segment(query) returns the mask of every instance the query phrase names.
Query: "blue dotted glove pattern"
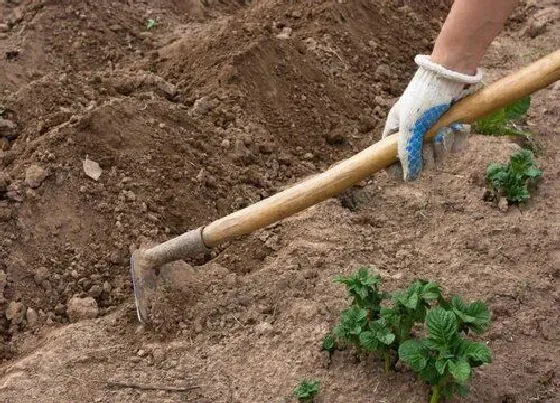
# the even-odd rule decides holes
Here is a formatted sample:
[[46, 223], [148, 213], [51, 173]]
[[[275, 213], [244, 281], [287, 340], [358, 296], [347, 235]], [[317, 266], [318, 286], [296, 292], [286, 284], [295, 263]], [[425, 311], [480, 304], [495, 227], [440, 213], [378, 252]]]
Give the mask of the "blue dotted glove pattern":
[[[408, 170], [406, 174], [406, 180], [414, 180], [419, 174], [422, 168], [423, 163], [422, 156], [422, 151], [424, 136], [426, 132], [430, 129], [444, 112], [449, 108], [451, 104], [442, 104], [433, 107], [425, 111], [421, 117], [415, 122], [411, 129], [411, 134], [406, 143], [405, 147], [407, 155], [407, 166]], [[443, 137], [441, 133], [439, 135], [439, 141], [443, 141]]]

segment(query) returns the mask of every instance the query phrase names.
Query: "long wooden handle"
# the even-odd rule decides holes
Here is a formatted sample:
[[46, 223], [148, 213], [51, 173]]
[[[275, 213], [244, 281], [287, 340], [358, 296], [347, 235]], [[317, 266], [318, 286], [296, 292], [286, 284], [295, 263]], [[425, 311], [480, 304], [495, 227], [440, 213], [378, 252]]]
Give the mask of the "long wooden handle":
[[[328, 199], [370, 175], [397, 162], [397, 134], [386, 138], [328, 170], [277, 194], [213, 222], [203, 229], [202, 236], [205, 246], [212, 247], [225, 241], [254, 231], [292, 215], [324, 200]], [[473, 95], [462, 100], [449, 109], [426, 134], [426, 139], [432, 139], [438, 129], [454, 123], [470, 123], [538, 90], [543, 88], [560, 79], [560, 50], [559, 50], [508, 76], [490, 85]]]

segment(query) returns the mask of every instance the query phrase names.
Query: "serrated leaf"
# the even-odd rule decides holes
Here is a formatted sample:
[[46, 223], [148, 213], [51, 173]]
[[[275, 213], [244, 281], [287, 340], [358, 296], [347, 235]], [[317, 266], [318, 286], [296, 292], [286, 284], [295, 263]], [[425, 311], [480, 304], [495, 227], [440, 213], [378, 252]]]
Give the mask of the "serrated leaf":
[[335, 351], [336, 347], [336, 342], [334, 337], [332, 333], [327, 333], [324, 337], [322, 343], [321, 349], [324, 351], [327, 351], [331, 353]]
[[450, 361], [446, 359], [437, 359], [435, 363], [435, 368], [438, 373], [442, 375], [443, 374], [444, 374], [447, 364]]
[[452, 312], [447, 311], [441, 307], [435, 307], [426, 314], [426, 325], [428, 332], [428, 338], [442, 346], [449, 345], [457, 333], [457, 326], [455, 316]]
[[423, 299], [426, 300], [435, 300], [441, 297], [441, 290], [438, 284], [434, 282], [429, 282], [423, 286]]
[[360, 342], [364, 349], [368, 351], [374, 351], [378, 350], [379, 346], [379, 342], [377, 338], [375, 333], [371, 331], [365, 331], [360, 334], [359, 339], [360, 337]]
[[530, 106], [531, 98], [528, 96], [518, 100], [510, 105], [505, 107], [504, 110], [506, 119], [513, 120], [521, 118], [526, 114]]
[[464, 383], [469, 380], [472, 372], [471, 367], [469, 363], [463, 360], [455, 361], [447, 361], [447, 367], [450, 373], [456, 381], [460, 383]]
[[407, 340], [399, 346], [398, 353], [399, 359], [408, 365], [412, 369], [417, 372], [423, 371], [426, 366], [427, 362], [427, 357], [426, 352], [423, 347], [419, 342], [412, 340]]
[[464, 357], [467, 361], [471, 362], [474, 367], [479, 366], [485, 363], [490, 363], [492, 360], [491, 352], [487, 345], [481, 343], [463, 340], [461, 346], [459, 354]]
[[390, 345], [394, 342], [396, 337], [395, 334], [391, 333], [387, 333], [383, 334], [378, 334], [378, 340], [382, 343], [386, 345]]

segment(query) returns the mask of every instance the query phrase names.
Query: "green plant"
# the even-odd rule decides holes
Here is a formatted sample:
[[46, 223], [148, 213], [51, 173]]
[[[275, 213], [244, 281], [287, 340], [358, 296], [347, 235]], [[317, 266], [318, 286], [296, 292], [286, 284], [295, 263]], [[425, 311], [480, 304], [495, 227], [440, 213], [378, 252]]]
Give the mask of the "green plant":
[[147, 30], [151, 30], [157, 27], [158, 23], [155, 19], [151, 19], [151, 18], [147, 20], [147, 22], [146, 26]]
[[526, 138], [531, 136], [531, 133], [518, 129], [513, 121], [518, 120], [526, 114], [530, 106], [531, 97], [526, 97], [517, 101], [510, 105], [500, 109], [487, 117], [477, 120], [473, 126], [474, 131], [480, 134], [495, 136], [518, 136]]
[[334, 326], [333, 331], [334, 335], [348, 345], [354, 345], [358, 349], [358, 353], [361, 352], [360, 334], [368, 327], [368, 310], [355, 305], [353, 305], [342, 312], [341, 318], [338, 324]]
[[384, 367], [386, 373], [390, 370], [391, 360], [391, 346], [394, 342], [396, 338], [395, 334], [391, 332], [391, 330], [384, 318], [377, 319], [379, 320], [369, 322], [366, 330], [362, 331], [359, 336], [360, 343], [364, 350], [370, 352], [380, 353], [384, 360]]
[[393, 307], [381, 307], [381, 316], [387, 320], [398, 337], [398, 343], [401, 343], [409, 339], [411, 330], [415, 323], [423, 323], [427, 310], [433, 303], [442, 299], [441, 290], [437, 283], [419, 279], [412, 282], [407, 289], [402, 291], [398, 290], [392, 294]]
[[300, 402], [306, 402], [304, 403], [312, 402], [315, 396], [319, 393], [320, 387], [320, 382], [311, 380], [305, 379], [301, 380], [291, 394]]
[[463, 332], [467, 334], [471, 331], [477, 334], [481, 334], [487, 330], [490, 320], [490, 313], [487, 306], [482, 301], [476, 301], [469, 304], [464, 302], [460, 296], [453, 296], [450, 302], [441, 304], [447, 309], [451, 311], [456, 315], [458, 331]]
[[357, 272], [354, 273], [349, 276], [336, 276], [333, 281], [345, 285], [349, 296], [352, 299], [351, 304], [368, 310], [368, 319], [373, 320], [379, 318], [381, 301], [387, 296], [378, 290], [378, 287], [380, 283], [380, 276], [376, 275], [370, 275], [368, 267], [360, 267]]
[[322, 342], [321, 349], [330, 353], [331, 354], [338, 348], [337, 343], [335, 338], [333, 334], [331, 333], [327, 333], [324, 337]]
[[510, 161], [507, 165], [501, 164], [492, 164], [488, 166], [487, 173], [487, 180], [494, 191], [500, 195], [505, 195], [508, 201], [515, 203], [526, 202], [530, 197], [528, 186], [530, 184], [535, 183], [536, 179], [542, 175], [542, 171], [539, 170], [534, 162], [533, 155], [529, 150], [524, 149], [510, 156]]
[[439, 306], [430, 310], [426, 316], [427, 337], [419, 340], [408, 340], [401, 344], [398, 351], [400, 360], [404, 362], [424, 380], [432, 386], [432, 394], [430, 403], [438, 403], [441, 397], [449, 397], [455, 393], [464, 394], [468, 391], [466, 386], [472, 375], [472, 368], [491, 362], [491, 354], [489, 348], [484, 344], [465, 340], [459, 330], [457, 315], [453, 312]]

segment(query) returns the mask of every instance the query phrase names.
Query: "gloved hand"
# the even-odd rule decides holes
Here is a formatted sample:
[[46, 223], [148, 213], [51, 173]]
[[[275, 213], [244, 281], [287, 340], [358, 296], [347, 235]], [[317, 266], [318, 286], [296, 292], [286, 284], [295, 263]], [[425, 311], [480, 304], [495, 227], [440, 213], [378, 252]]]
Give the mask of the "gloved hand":
[[[424, 136], [427, 131], [452, 104], [463, 96], [467, 85], [479, 83], [483, 77], [479, 69], [474, 76], [448, 70], [436, 63], [432, 62], [429, 56], [423, 55], [417, 55], [415, 61], [419, 66], [415, 75], [408, 85], [403, 94], [389, 112], [382, 138], [394, 133], [401, 132], [398, 141], [398, 154], [405, 181], [415, 180], [421, 172], [424, 160], [423, 155], [432, 154], [432, 158], [437, 158], [444, 148], [453, 148], [457, 149], [460, 142], [464, 142], [464, 137], [459, 141], [454, 141], [453, 136], [467, 136], [461, 125], [454, 125], [449, 128], [442, 129], [435, 137], [431, 150], [424, 150], [423, 144]], [[457, 146], [453, 147], [453, 142], [457, 142]]]

